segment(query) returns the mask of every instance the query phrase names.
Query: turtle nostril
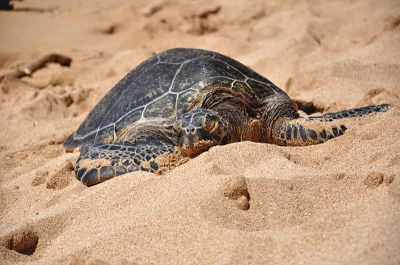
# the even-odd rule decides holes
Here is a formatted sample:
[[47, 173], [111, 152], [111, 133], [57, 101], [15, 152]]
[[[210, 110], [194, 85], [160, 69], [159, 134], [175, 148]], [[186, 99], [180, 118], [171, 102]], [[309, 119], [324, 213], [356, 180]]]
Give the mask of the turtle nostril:
[[187, 134], [189, 134], [189, 128], [185, 128], [186, 135]]
[[195, 133], [195, 128], [191, 128], [191, 133]]

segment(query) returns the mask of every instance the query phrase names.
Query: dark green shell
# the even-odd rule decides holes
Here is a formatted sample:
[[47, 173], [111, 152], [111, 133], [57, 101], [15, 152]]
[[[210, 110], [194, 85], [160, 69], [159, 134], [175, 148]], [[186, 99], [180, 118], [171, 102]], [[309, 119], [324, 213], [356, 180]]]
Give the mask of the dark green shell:
[[262, 100], [274, 93], [285, 93], [268, 80], [237, 61], [215, 52], [197, 49], [188, 49], [178, 48], [165, 51], [156, 55], [142, 63], [130, 72], [105, 95], [89, 114], [75, 133], [68, 137], [64, 144], [65, 148], [73, 148], [88, 143], [101, 143], [106, 139], [118, 135], [129, 126], [139, 120], [154, 117], [166, 118], [186, 111], [191, 102], [202, 89], [213, 83], [222, 83], [241, 93], [251, 101]]

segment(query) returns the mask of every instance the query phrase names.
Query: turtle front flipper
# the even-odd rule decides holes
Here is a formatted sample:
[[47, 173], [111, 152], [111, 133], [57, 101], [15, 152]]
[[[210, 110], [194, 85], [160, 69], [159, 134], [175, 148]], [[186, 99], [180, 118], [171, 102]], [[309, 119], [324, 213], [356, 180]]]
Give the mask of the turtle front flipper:
[[325, 114], [321, 116], [314, 116], [306, 118], [301, 117], [293, 119], [285, 117], [279, 118], [277, 119], [272, 128], [269, 142], [280, 145], [289, 146], [302, 146], [323, 143], [330, 139], [343, 135], [347, 128], [341, 119], [362, 117], [380, 112], [384, 112], [391, 108], [394, 105], [382, 104], [382, 105], [363, 107], [332, 113]]
[[345, 125], [334, 125], [329, 122], [318, 120], [311, 120], [306, 118], [290, 119], [279, 119], [275, 124], [272, 131], [271, 138], [270, 142], [276, 144], [286, 146], [303, 146], [316, 144], [325, 142], [330, 139], [342, 135], [346, 129], [347, 129]]
[[75, 171], [77, 179], [86, 185], [91, 186], [123, 174], [134, 171], [147, 171], [154, 172], [158, 170], [159, 168], [156, 158], [161, 155], [174, 152], [174, 147], [172, 144], [166, 143], [152, 138], [142, 142], [130, 142], [126, 141], [121, 143], [99, 144], [93, 144], [85, 145], [82, 149], [79, 157], [76, 163]]
[[355, 108], [334, 113], [328, 113], [321, 116], [312, 116], [308, 118], [311, 119], [321, 119], [330, 121], [339, 119], [350, 118], [355, 118], [362, 117], [373, 114], [381, 112], [385, 112], [394, 106], [390, 104], [380, 104], [382, 105], [367, 106], [365, 107]]

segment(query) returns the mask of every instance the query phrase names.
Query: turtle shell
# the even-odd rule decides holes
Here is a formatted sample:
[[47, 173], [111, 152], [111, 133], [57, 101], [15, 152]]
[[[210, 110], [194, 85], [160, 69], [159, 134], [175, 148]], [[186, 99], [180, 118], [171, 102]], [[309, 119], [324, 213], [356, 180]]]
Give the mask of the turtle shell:
[[176, 48], [162, 52], [141, 63], [121, 80], [102, 98], [85, 119], [76, 132], [69, 136], [64, 144], [65, 148], [73, 148], [89, 143], [95, 143], [110, 142], [123, 132], [127, 127], [140, 120], [157, 117], [165, 118], [186, 112], [191, 102], [201, 90], [211, 84], [220, 83], [225, 84], [233, 90], [240, 92], [251, 101], [261, 101], [272, 94], [279, 93], [286, 94], [284, 92], [268, 80], [237, 61], [215, 52], [205, 50]]

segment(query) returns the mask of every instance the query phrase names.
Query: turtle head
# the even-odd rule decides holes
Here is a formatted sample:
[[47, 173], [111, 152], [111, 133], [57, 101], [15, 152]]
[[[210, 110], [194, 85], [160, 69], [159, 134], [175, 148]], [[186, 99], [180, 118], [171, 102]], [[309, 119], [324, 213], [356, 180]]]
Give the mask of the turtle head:
[[231, 134], [229, 130], [228, 122], [221, 117], [217, 112], [206, 109], [196, 109], [181, 116], [181, 130], [179, 144], [183, 155], [191, 157], [201, 153], [216, 145], [223, 145], [230, 142]]

